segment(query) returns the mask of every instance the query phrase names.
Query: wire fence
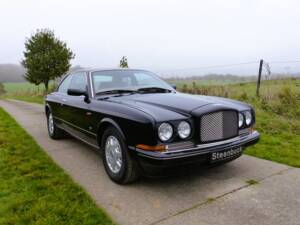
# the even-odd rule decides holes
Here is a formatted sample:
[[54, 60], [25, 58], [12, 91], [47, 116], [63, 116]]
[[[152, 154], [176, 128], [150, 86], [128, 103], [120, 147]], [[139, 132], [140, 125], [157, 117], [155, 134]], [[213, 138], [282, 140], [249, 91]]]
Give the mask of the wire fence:
[[[219, 89], [213, 85], [225, 85], [235, 83], [256, 82], [256, 96], [260, 96], [260, 92], [261, 80], [274, 80], [292, 78], [300, 78], [300, 60], [272, 61], [267, 61], [262, 59], [258, 61], [252, 61], [227, 64], [214, 65], [191, 68], [175, 69], [168, 73], [168, 78], [164, 77], [170, 82], [174, 82], [180, 85], [180, 88], [188, 92], [197, 93], [201, 93], [207, 89], [207, 92], [214, 93], [215, 89]], [[249, 75], [237, 72], [239, 71], [248, 70]], [[203, 86], [205, 86], [212, 86], [209, 88]]]
[[[212, 65], [196, 67], [184, 68], [180, 68], [161, 71], [157, 71], [162, 77], [169, 78], [187, 78], [196, 77], [200, 78], [209, 75], [231, 75], [244, 77], [249, 78], [257, 77], [259, 70], [260, 59], [256, 61], [238, 62], [239, 63], [224, 64]], [[272, 79], [272, 77], [275, 79], [289, 77], [295, 77], [300, 76], [300, 60], [273, 61], [269, 61], [263, 60], [262, 79]]]

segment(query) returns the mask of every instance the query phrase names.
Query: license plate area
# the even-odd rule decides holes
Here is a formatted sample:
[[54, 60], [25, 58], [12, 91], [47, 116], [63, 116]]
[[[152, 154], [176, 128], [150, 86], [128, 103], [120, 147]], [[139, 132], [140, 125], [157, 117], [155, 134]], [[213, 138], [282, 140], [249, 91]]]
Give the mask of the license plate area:
[[233, 148], [232, 148], [216, 152], [212, 153], [210, 159], [211, 162], [216, 162], [226, 160], [228, 159], [237, 157], [241, 155], [242, 153], [242, 147], [235, 147]]

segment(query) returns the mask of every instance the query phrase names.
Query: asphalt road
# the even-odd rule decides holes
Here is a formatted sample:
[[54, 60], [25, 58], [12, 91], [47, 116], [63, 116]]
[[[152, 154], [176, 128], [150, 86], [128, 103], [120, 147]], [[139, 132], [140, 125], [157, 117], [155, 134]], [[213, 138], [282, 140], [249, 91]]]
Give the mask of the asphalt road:
[[[273, 225], [277, 224], [292, 225], [300, 224], [300, 169], [290, 167], [280, 164], [247, 156], [243, 156], [232, 162], [220, 167], [196, 171], [192, 174], [162, 179], [143, 179], [136, 183], [124, 187], [111, 182], [105, 173], [100, 156], [88, 146], [72, 138], [56, 141], [51, 140], [47, 135], [46, 122], [42, 105], [33, 104], [16, 101], [0, 101], [0, 105], [14, 117], [35, 139], [54, 160], [59, 165], [71, 175], [73, 179], [86, 189], [99, 206], [103, 208], [120, 224], [178, 224], [182, 225], [199, 224], [211, 224], [216, 225], [220, 224], [241, 225], [251, 224], [256, 225], [268, 224]], [[245, 182], [251, 179], [258, 181], [257, 185], [250, 185]]]

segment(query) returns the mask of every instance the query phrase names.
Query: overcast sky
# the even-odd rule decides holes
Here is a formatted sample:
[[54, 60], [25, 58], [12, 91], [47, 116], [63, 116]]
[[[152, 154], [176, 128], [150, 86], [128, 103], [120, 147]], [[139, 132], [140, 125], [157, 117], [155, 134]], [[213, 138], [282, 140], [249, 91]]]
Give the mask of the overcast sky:
[[[268, 61], [300, 60], [300, 1], [294, 0], [209, 0], [205, 1], [195, 0], [106, 0], [97, 1], [87, 0], [81, 1], [53, 0], [33, 1], [1, 0], [0, 5], [0, 63], [17, 63], [21, 61], [25, 38], [30, 36], [37, 28], [48, 28], [53, 29], [58, 37], [66, 42], [77, 56], [72, 62], [73, 65], [100, 67], [115, 67], [123, 55], [127, 55], [130, 67], [151, 69], [155, 71], [184, 71], [179, 69], [197, 68], [205, 66], [253, 61], [263, 58]], [[257, 65], [244, 67], [239, 65], [239, 69], [246, 68], [248, 73], [253, 70], [256, 74]], [[286, 70], [295, 70], [296, 64], [280, 65]], [[231, 71], [227, 68], [220, 71], [225, 73]], [[207, 72], [215, 72], [210, 68]]]

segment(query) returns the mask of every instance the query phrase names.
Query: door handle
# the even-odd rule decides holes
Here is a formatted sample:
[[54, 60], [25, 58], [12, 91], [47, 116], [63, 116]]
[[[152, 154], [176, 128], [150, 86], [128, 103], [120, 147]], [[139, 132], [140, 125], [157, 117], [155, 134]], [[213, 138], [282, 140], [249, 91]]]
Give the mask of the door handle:
[[67, 102], [67, 99], [63, 98], [62, 97], [60, 105], [63, 106], [64, 106], [64, 103]]

